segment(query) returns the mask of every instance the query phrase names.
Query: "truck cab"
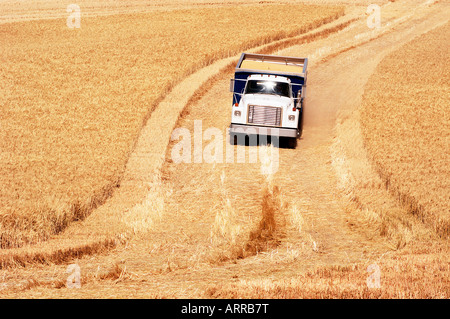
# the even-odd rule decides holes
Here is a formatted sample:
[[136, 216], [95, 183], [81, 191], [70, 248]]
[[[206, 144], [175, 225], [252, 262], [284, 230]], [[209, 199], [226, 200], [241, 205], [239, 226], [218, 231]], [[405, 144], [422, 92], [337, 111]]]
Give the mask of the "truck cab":
[[230, 129], [230, 136], [234, 144], [234, 136], [241, 134], [250, 135], [268, 135], [286, 138], [295, 143], [302, 133], [303, 109], [306, 79], [306, 64], [307, 59], [301, 58], [284, 57], [243, 53], [235, 71], [235, 78], [231, 80], [230, 89], [233, 93], [233, 102]]

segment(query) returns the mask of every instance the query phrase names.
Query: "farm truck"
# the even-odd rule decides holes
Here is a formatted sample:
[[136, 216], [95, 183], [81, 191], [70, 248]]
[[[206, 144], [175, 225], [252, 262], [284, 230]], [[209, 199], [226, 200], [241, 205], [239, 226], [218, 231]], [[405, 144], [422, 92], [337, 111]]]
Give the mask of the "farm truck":
[[230, 82], [230, 90], [233, 94], [233, 99], [230, 130], [230, 143], [235, 144], [239, 136], [263, 135], [287, 139], [290, 147], [295, 147], [298, 139], [302, 134], [303, 126], [304, 104], [307, 73], [307, 58], [290, 57], [269, 55], [242, 53], [235, 69], [234, 77]]

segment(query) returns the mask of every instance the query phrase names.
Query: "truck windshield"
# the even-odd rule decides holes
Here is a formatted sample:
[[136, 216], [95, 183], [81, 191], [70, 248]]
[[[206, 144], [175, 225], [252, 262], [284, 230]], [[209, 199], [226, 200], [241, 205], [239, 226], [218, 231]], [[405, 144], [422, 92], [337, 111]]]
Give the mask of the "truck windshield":
[[249, 80], [245, 90], [245, 94], [275, 94], [283, 96], [290, 97], [290, 90], [289, 83], [282, 82], [278, 82], [263, 80]]

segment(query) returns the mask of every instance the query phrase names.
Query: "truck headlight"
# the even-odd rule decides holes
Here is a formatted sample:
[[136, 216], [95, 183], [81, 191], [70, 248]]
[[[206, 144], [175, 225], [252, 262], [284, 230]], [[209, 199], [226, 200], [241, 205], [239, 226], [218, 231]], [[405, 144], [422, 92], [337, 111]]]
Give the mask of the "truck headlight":
[[295, 115], [289, 115], [288, 118], [289, 121], [294, 121], [295, 119]]
[[241, 116], [241, 111], [234, 111], [234, 116], [239, 117]]

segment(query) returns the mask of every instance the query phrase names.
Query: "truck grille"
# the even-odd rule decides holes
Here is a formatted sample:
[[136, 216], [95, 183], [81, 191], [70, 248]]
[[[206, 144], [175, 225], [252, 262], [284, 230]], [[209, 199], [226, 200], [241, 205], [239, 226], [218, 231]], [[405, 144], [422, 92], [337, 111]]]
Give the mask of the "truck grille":
[[263, 106], [258, 106], [250, 105], [249, 108], [248, 119], [248, 123], [263, 125], [272, 126], [280, 126], [281, 122], [281, 108], [277, 107]]

